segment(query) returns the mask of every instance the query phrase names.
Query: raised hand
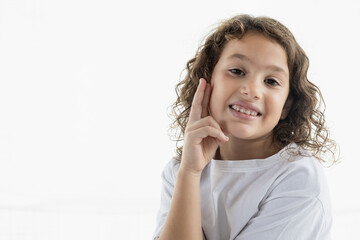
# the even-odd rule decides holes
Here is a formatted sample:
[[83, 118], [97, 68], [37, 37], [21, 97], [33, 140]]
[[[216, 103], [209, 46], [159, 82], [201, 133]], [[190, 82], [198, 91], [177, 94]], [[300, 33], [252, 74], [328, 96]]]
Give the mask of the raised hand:
[[206, 83], [205, 79], [200, 79], [198, 87], [194, 96], [188, 122], [185, 130], [184, 143], [181, 164], [181, 168], [186, 171], [190, 171], [197, 174], [200, 174], [204, 168], [213, 157], [220, 143], [228, 141], [228, 137], [223, 132], [218, 124], [213, 117], [209, 116], [208, 109], [211, 92], [211, 88], [210, 84]]

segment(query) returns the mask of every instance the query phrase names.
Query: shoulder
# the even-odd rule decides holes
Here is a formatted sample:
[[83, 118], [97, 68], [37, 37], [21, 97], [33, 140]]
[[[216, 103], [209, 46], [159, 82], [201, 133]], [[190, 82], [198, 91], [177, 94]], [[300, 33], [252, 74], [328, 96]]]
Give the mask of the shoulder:
[[[289, 209], [303, 218], [310, 217], [313, 222], [318, 221], [318, 227], [325, 228], [320, 231], [328, 232], [331, 225], [332, 219], [331, 200], [325, 175], [324, 174], [324, 168], [318, 160], [310, 154], [303, 150], [301, 150], [302, 154], [289, 157], [291, 158], [284, 162], [268, 192], [266, 197], [261, 204], [275, 206], [275, 209], [279, 209], [284, 208]], [[289, 212], [287, 214], [292, 215]]]
[[[296, 148], [294, 152], [293, 150], [283, 152], [286, 160], [279, 170], [275, 180], [269, 190], [269, 195], [274, 197], [277, 196], [284, 195], [297, 198], [309, 198], [318, 200], [322, 204], [326, 205], [326, 208], [329, 207], [330, 198], [326, 178], [324, 172], [324, 168], [318, 160], [305, 150], [293, 144]], [[294, 155], [296, 150], [299, 154]]]
[[295, 148], [289, 148], [285, 150], [284, 154], [287, 155], [287, 161], [284, 165], [281, 173], [278, 178], [279, 181], [286, 180], [292, 180], [299, 185], [316, 187], [317, 185], [322, 184], [325, 179], [323, 171], [323, 167], [319, 161], [319, 160], [312, 156], [309, 152], [298, 146], [294, 144]]
[[276, 239], [291, 239], [295, 236], [302, 239], [327, 239], [330, 230], [332, 219], [330, 200], [327, 187], [326, 180], [323, 173], [323, 168], [319, 161], [304, 150], [299, 148], [295, 145], [296, 148], [279, 152], [275, 157], [279, 159], [278, 164], [274, 165], [276, 170], [265, 195], [259, 204], [259, 210], [255, 216], [249, 222], [238, 239], [265, 239], [270, 233], [277, 237]]

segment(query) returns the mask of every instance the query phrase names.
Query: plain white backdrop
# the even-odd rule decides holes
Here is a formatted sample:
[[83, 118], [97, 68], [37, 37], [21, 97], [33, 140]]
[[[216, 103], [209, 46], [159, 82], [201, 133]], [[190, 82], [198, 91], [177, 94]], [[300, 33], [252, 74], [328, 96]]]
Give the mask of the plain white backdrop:
[[67, 0], [63, 1], [45, 0], [0, 0], [0, 239], [6, 240], [47, 239], [151, 239], [155, 226], [155, 219], [160, 200], [161, 170], [175, 153], [175, 144], [169, 139], [167, 131], [170, 121], [167, 115], [169, 106], [175, 99], [174, 88], [186, 63], [194, 54], [202, 39], [219, 21], [241, 13], [269, 16], [279, 20], [291, 30], [310, 58], [309, 78], [322, 90], [327, 106], [326, 114], [329, 126], [341, 149], [342, 163], [325, 170], [331, 190], [334, 214], [333, 239], [360, 239], [360, 234], [357, 227], [360, 220], [359, 194], [360, 166], [358, 154], [359, 120], [359, 57], [360, 53], [358, 27], [360, 20], [360, 5], [356, 0], [328, 1], [268, 1], [264, 0], [242, 1], [151, 1]]

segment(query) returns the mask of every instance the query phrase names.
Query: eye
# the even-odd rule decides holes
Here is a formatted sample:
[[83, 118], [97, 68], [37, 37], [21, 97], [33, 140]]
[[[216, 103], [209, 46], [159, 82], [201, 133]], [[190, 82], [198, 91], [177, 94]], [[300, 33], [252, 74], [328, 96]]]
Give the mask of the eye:
[[244, 71], [243, 71], [240, 69], [231, 69], [229, 70], [232, 74], [236, 75], [243, 76], [245, 75]]
[[264, 82], [272, 86], [277, 86], [281, 84], [277, 83], [279, 82], [274, 79], [265, 79]]

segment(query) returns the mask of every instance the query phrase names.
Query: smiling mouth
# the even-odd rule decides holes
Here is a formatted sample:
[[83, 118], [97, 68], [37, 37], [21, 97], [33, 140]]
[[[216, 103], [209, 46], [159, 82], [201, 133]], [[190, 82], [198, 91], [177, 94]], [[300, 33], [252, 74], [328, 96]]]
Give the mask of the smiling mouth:
[[252, 116], [261, 116], [261, 113], [248, 109], [245, 108], [241, 106], [235, 105], [229, 105], [230, 108], [238, 112], [240, 112], [247, 115]]

